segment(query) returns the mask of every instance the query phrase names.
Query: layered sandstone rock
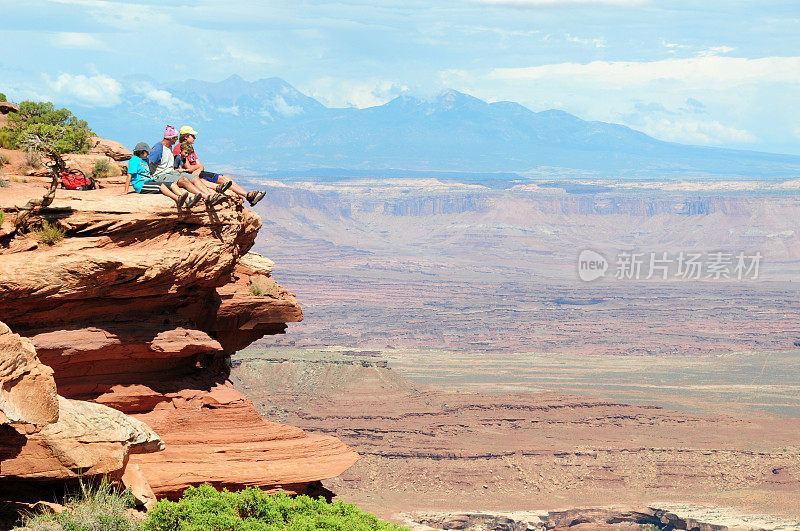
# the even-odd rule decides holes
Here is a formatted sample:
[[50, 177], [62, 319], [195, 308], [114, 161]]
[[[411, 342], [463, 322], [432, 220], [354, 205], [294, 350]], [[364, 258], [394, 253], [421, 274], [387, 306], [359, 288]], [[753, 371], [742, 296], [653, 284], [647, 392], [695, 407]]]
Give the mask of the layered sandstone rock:
[[[0, 297], [4, 321], [20, 335], [21, 353], [13, 366], [0, 365], [0, 382], [12, 382], [0, 392], [0, 410], [4, 417], [26, 419], [44, 424], [34, 438], [13, 438], [0, 460], [0, 477], [59, 479], [75, 474], [118, 472], [134, 482], [144, 504], [152, 492], [159, 496], [177, 497], [187, 486], [206, 482], [231, 487], [250, 485], [301, 492], [317, 481], [340, 474], [358, 459], [358, 455], [334, 437], [305, 434], [302, 430], [262, 420], [251, 403], [228, 383], [228, 355], [266, 334], [283, 333], [287, 323], [302, 320], [302, 311], [294, 296], [271, 279], [272, 261], [249, 253], [262, 221], [236, 198], [215, 207], [200, 206], [180, 211], [166, 196], [121, 195], [120, 187], [87, 192], [59, 190], [52, 205], [33, 216], [59, 224], [66, 232], [66, 238], [52, 246], [42, 244], [32, 235], [9, 228], [0, 238]], [[33, 182], [0, 189], [0, 206], [12, 220], [19, 205], [43, 193], [42, 184]], [[61, 461], [44, 458], [34, 467], [25, 449], [33, 439], [44, 442]], [[78, 455], [81, 447], [107, 443], [102, 466]], [[33, 392], [50, 398], [50, 406], [22, 407]], [[54, 416], [55, 388], [62, 397], [56, 401], [60, 416]], [[127, 449], [127, 453], [109, 442], [114, 439]]]
[[83, 476], [110, 475], [119, 476], [124, 469], [131, 453], [157, 452], [164, 449], [164, 443], [146, 424], [107, 406], [89, 402], [67, 399], [56, 395], [56, 386], [51, 368], [41, 363], [30, 341], [12, 332], [4, 323], [0, 322], [0, 440], [0, 475], [4, 480], [0, 486], [0, 495], [19, 493], [20, 483], [26, 480], [66, 480]]

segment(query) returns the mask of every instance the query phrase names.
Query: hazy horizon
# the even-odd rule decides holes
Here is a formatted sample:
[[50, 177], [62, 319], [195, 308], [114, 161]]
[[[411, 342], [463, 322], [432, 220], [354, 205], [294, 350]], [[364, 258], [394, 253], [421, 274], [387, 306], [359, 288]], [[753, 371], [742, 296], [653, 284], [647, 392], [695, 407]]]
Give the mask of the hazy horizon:
[[10, 24], [0, 30], [4, 53], [0, 66], [4, 79], [0, 90], [14, 99], [47, 99], [64, 106], [81, 105], [107, 110], [133, 94], [148, 104], [180, 107], [194, 104], [178, 99], [166, 86], [188, 79], [218, 81], [236, 73], [249, 81], [278, 76], [330, 107], [365, 108], [380, 105], [400, 95], [429, 96], [450, 88], [490, 101], [516, 101], [534, 111], [560, 109], [585, 119], [624, 124], [663, 141], [800, 155], [800, 115], [796, 104], [800, 76], [799, 35], [796, 28], [800, 13], [796, 4], [777, 1], [755, 3], [711, 1], [699, 6], [687, 1], [617, 0], [446, 0], [433, 3], [346, 2], [302, 4], [302, 10], [280, 2], [240, 2], [234, 5], [208, 0], [189, 5], [83, 0], [38, 0], [24, 4], [3, 0], [0, 4]]

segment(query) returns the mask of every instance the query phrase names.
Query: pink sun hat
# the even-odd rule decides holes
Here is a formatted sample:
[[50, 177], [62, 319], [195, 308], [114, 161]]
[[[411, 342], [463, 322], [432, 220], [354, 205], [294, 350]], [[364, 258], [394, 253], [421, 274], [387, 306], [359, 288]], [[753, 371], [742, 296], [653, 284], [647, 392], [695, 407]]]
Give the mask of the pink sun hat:
[[179, 136], [178, 132], [173, 126], [169, 125], [167, 125], [164, 134], [164, 138], [168, 139], [172, 138], [177, 137]]

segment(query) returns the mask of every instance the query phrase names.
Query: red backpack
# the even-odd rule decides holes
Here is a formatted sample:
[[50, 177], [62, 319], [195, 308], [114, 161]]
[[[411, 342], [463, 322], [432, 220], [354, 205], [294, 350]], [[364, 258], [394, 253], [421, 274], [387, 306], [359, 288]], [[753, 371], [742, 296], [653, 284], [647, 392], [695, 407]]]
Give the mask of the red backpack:
[[75, 169], [71, 169], [61, 172], [61, 184], [63, 188], [71, 190], [91, 190], [96, 188], [96, 183], [93, 178], [87, 177], [81, 170]]

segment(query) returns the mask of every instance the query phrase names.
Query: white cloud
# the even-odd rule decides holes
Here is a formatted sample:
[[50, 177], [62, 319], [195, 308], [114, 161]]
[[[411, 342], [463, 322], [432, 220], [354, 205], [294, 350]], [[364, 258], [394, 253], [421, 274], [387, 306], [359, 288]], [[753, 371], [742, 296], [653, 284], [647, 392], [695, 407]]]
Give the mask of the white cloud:
[[50, 40], [52, 45], [59, 48], [95, 50], [102, 50], [106, 48], [105, 44], [94, 36], [87, 33], [61, 32], [52, 36]]
[[602, 38], [589, 39], [577, 37], [570, 34], [565, 34], [565, 38], [567, 41], [579, 44], [586, 46], [592, 46], [598, 48], [605, 48], [607, 45], [606, 40]]
[[279, 114], [284, 117], [290, 117], [302, 113], [303, 109], [299, 106], [292, 106], [287, 103], [281, 95], [276, 95], [271, 101], [274, 110]]
[[329, 77], [316, 79], [310, 87], [303, 87], [303, 92], [320, 101], [328, 107], [349, 107], [366, 108], [381, 105], [408, 91], [409, 87], [392, 82], [377, 80], [367, 80], [337, 79]]
[[235, 116], [239, 116], [239, 107], [235, 105], [234, 106], [226, 107], [219, 107], [217, 108], [218, 112], [224, 113], [231, 114]]
[[155, 26], [170, 28], [175, 26], [175, 20], [168, 14], [169, 6], [146, 2], [124, 2], [101, 0], [47, 0], [52, 3], [76, 6], [82, 8], [82, 12], [87, 14], [103, 25], [129, 31], [133, 28], [146, 27], [151, 29]]
[[261, 55], [257, 53], [230, 45], [226, 45], [224, 49], [218, 54], [210, 56], [207, 59], [211, 61], [227, 63], [245, 63], [257, 65], [274, 64], [275, 61], [267, 57]]
[[51, 79], [49, 75], [43, 75], [46, 85], [61, 97], [92, 107], [111, 107], [121, 102], [122, 87], [120, 83], [107, 75], [101, 74], [89, 76], [60, 73], [55, 79]]
[[753, 59], [712, 55], [705, 55], [697, 57], [682, 59], [669, 59], [647, 62], [607, 61], [595, 61], [587, 64], [573, 63], [561, 63], [530, 67], [493, 69], [488, 78], [502, 80], [537, 80], [559, 78], [590, 83], [595, 86], [620, 89], [636, 85], [644, 85], [655, 81], [670, 80], [702, 87], [725, 85], [731, 87], [754, 82], [777, 82], [800, 83], [800, 57], [768, 57]]
[[709, 56], [721, 54], [726, 54], [731, 52], [735, 50], [735, 48], [727, 46], [714, 46], [700, 51], [698, 55], [702, 57], [705, 56]]
[[647, 5], [651, 3], [649, 0], [467, 0], [467, 2], [487, 5], [507, 7], [527, 8], [566, 7], [579, 6], [603, 6], [626, 7], [634, 7]]
[[641, 129], [646, 133], [657, 138], [668, 141], [713, 145], [723, 145], [728, 143], [743, 144], [757, 142], [758, 138], [747, 130], [726, 126], [715, 120], [706, 121], [660, 118], [645, 118], [645, 125]]
[[134, 89], [138, 93], [142, 94], [146, 98], [171, 111], [177, 111], [194, 109], [192, 105], [177, 98], [167, 91], [162, 89], [158, 89], [149, 84], [145, 84]]
[[662, 45], [667, 48], [672, 49], [687, 49], [692, 48], [688, 45], [685, 45], [681, 44], [668, 42], [664, 40], [662, 40]]

